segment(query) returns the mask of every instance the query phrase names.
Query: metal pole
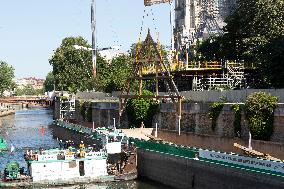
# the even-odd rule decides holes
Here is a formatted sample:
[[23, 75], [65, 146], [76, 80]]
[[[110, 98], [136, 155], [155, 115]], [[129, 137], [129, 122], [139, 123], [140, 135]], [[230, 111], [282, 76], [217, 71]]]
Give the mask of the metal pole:
[[251, 132], [249, 132], [249, 143], [248, 147], [251, 151], [252, 149], [251, 141], [252, 135], [251, 137]]
[[97, 52], [96, 45], [96, 4], [95, 0], [92, 0], [91, 9], [91, 20], [92, 36], [92, 54], [93, 70], [93, 75], [95, 79], [96, 76], [96, 57], [97, 53], [96, 50]]
[[114, 130], [116, 130], [116, 125], [115, 118], [113, 118]]
[[155, 131], [155, 136], [157, 139], [157, 131], [158, 123], [156, 123], [156, 124], [155, 128], [156, 126]]
[[178, 129], [179, 137], [181, 134], [181, 118], [182, 117], [178, 116]]

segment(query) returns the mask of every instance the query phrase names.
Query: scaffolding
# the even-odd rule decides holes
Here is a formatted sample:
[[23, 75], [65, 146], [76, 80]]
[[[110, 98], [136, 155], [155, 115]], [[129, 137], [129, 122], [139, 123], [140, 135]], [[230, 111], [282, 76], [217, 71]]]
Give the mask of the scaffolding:
[[60, 119], [65, 120], [70, 120], [75, 119], [75, 107], [76, 103], [75, 102], [75, 98], [72, 98], [66, 101], [64, 101], [60, 100]]
[[[164, 58], [159, 41], [155, 42], [150, 34], [150, 30], [148, 28], [148, 33], [145, 40], [142, 42], [139, 41], [136, 48], [136, 53], [135, 60], [133, 65], [134, 67], [132, 75], [128, 81], [126, 94], [121, 94], [119, 97], [119, 115], [121, 116], [124, 109], [125, 109], [127, 100], [130, 99], [142, 98], [146, 99], [167, 100], [165, 101], [171, 100], [175, 104], [178, 129], [180, 134], [181, 107], [181, 101], [183, 97], [180, 94], [171, 74], [171, 71], [167, 59]], [[155, 82], [155, 90], [154, 95], [144, 95], [142, 89], [143, 91], [143, 82], [148, 81], [146, 80]], [[131, 84], [135, 83], [137, 80], [139, 84], [139, 91], [136, 95], [131, 94]], [[167, 94], [160, 95], [159, 90], [159, 81], [164, 82], [167, 90]], [[148, 76], [143, 73], [143, 68], [148, 67], [154, 68], [155, 71], [153, 75], [148, 75]]]
[[208, 90], [225, 89], [245, 88], [245, 83], [244, 70], [245, 70], [244, 66], [244, 62], [232, 62], [226, 61], [224, 64], [223, 73], [220, 75], [212, 74], [208, 76], [209, 75], [205, 75], [199, 76], [201, 75], [195, 75], [192, 82], [193, 90], [198, 91]]

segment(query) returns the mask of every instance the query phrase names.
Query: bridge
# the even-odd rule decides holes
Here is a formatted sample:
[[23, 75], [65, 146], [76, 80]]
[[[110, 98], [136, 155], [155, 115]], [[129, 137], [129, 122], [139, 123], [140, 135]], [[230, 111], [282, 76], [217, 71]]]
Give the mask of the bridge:
[[18, 104], [20, 103], [24, 105], [25, 104], [27, 108], [29, 106], [27, 105], [44, 106], [52, 106], [53, 100], [48, 97], [44, 96], [32, 96], [29, 95], [25, 96], [17, 96], [5, 98], [0, 99], [0, 103], [13, 103]]

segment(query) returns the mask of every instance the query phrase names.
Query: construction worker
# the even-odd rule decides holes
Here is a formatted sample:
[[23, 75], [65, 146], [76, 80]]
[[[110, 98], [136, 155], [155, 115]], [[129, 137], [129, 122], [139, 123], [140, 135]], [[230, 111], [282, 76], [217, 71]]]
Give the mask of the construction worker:
[[80, 155], [81, 159], [83, 157], [85, 157], [85, 147], [83, 142], [82, 140], [79, 146], [80, 150]]

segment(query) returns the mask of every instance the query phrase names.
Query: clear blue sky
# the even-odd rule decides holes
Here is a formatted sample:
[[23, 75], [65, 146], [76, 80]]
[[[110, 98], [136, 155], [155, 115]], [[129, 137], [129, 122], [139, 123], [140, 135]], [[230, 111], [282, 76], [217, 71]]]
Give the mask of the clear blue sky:
[[[52, 70], [51, 66], [49, 65], [48, 60], [52, 56], [53, 52], [60, 44], [63, 38], [70, 36], [82, 36], [91, 43], [90, 8], [91, 0], [0, 0], [0, 59], [15, 67], [15, 76], [18, 78], [32, 76], [44, 78], [48, 72]], [[99, 47], [104, 47], [119, 43], [123, 46], [123, 50], [127, 50], [131, 44], [138, 41], [140, 29], [144, 12], [143, 0], [97, 0], [97, 38]], [[145, 19], [144, 28], [144, 38], [146, 34], [147, 27], [150, 27], [154, 33], [155, 29], [154, 22], [160, 34], [161, 42], [166, 45], [170, 45], [170, 7], [167, 3], [146, 8], [148, 15]], [[152, 21], [151, 8], [154, 15], [155, 22]]]

